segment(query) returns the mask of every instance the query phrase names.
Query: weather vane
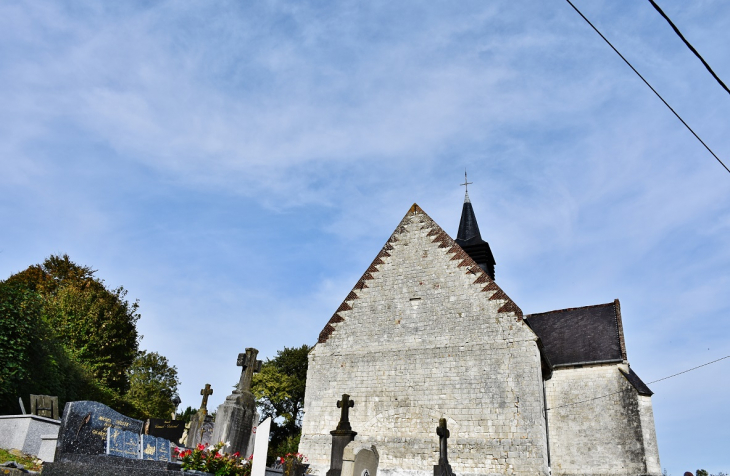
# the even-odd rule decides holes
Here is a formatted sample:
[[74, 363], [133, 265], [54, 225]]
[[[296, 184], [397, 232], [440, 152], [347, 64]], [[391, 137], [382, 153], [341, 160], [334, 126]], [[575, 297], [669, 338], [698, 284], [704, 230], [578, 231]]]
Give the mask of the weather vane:
[[468, 185], [471, 184], [472, 184], [472, 182], [468, 182], [467, 179], [467, 173], [465, 169], [465, 183], [459, 185], [467, 187], [466, 188], [465, 190], [468, 194]]

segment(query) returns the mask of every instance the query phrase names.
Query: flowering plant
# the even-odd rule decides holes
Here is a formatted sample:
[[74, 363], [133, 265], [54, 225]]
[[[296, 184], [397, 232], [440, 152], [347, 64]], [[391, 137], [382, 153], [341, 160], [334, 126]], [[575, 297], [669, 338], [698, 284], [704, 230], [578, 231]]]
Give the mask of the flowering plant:
[[246, 459], [241, 457], [238, 452], [231, 455], [222, 451], [224, 447], [230, 446], [229, 443], [220, 442], [219, 444], [207, 446], [203, 444], [199, 444], [196, 449], [188, 449], [182, 450], [178, 448], [174, 449], [175, 456], [181, 460], [183, 470], [196, 470], [211, 473], [217, 476], [250, 476], [251, 470], [251, 458]]
[[282, 457], [277, 457], [277, 463], [281, 465], [285, 476], [291, 476], [307, 474], [311, 472], [307, 463], [308, 459], [302, 453], [289, 453]]

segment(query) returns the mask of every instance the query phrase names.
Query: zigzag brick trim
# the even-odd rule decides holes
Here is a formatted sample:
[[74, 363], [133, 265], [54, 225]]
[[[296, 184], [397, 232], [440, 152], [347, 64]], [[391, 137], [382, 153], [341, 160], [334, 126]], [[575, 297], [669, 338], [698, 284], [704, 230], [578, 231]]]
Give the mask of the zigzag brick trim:
[[397, 235], [407, 232], [403, 221], [410, 219], [411, 215], [420, 214], [426, 223], [421, 229], [430, 228], [427, 237], [435, 237], [431, 243], [439, 243], [439, 248], [450, 248], [445, 252], [453, 254], [450, 260], [461, 260], [457, 267], [461, 268], [467, 267], [466, 273], [472, 273], [477, 277], [473, 284], [480, 284], [487, 283], [481, 292], [495, 291], [489, 300], [502, 300], [506, 302], [499, 308], [498, 313], [506, 313], [513, 312], [517, 317], [517, 321], [521, 321], [524, 315], [520, 309], [455, 241], [418, 206], [414, 204], [378, 254], [329, 321], [320, 333], [318, 343], [325, 343], [335, 330], [334, 324], [342, 322], [346, 319], [339, 314], [352, 309], [348, 302], [359, 298], [356, 291], [368, 288], [365, 281], [375, 279], [373, 274], [379, 272], [378, 265], [386, 264], [382, 259], [392, 256], [388, 252], [393, 250], [392, 244], [399, 241]]
[[320, 333], [319, 336], [318, 343], [321, 343], [326, 342], [329, 337], [330, 337], [334, 330], [334, 327], [330, 324], [328, 323]]
[[328, 324], [332, 324], [337, 323], [344, 321], [344, 318], [342, 317], [337, 313], [335, 313], [331, 318], [328, 323]]

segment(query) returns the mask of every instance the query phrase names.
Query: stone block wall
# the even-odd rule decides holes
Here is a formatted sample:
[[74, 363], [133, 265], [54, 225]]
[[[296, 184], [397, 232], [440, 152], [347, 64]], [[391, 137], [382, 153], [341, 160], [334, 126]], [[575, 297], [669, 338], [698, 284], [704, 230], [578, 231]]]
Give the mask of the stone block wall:
[[555, 369], [551, 379], [546, 381], [546, 403], [548, 410], [549, 443], [552, 474], [556, 476], [591, 475], [599, 476], [609, 475], [618, 476], [661, 475], [655, 435], [650, 397], [641, 397], [621, 373], [617, 364], [606, 364], [571, 368]]
[[415, 205], [324, 329], [319, 342], [310, 353], [302, 437], [299, 451], [308, 456], [315, 474], [324, 474], [329, 466], [331, 435], [341, 415], [335, 404], [344, 392], [349, 394], [356, 404], [350, 411], [350, 421], [358, 443], [377, 446], [380, 457], [378, 473], [431, 475], [438, 460], [438, 438], [435, 432], [439, 418], [446, 417], [450, 428], [449, 459], [455, 473], [462, 475], [547, 475], [547, 458], [540, 361], [535, 335], [521, 320], [521, 311], [451, 239], [424, 213]]

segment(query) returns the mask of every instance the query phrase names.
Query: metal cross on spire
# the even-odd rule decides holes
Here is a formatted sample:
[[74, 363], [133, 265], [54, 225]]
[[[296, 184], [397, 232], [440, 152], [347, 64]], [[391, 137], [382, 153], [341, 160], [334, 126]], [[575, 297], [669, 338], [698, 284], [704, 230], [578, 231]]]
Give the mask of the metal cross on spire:
[[473, 184], [472, 182], [468, 182], [467, 177], [467, 173], [465, 169], [465, 183], [459, 185], [467, 187], [465, 188], [467, 194], [468, 192], [468, 186], [469, 184]]

